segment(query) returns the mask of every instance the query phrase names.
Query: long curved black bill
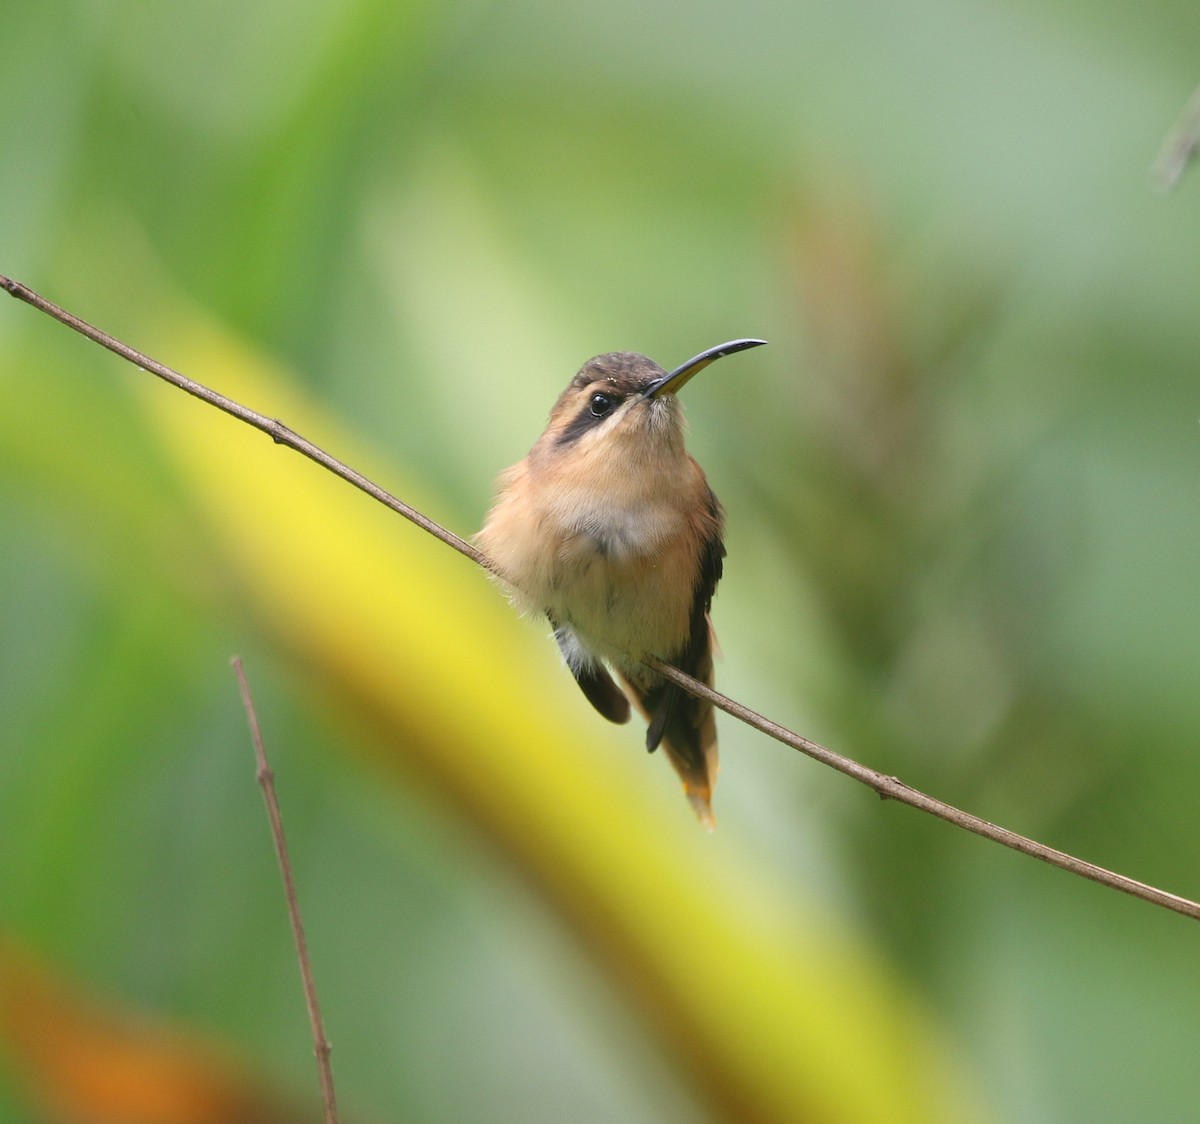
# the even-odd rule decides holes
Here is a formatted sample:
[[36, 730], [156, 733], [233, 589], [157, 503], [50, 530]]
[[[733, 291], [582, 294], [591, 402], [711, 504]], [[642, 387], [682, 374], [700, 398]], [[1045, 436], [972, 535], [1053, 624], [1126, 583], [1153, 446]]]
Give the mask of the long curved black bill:
[[653, 398], [665, 393], [676, 393], [696, 374], [714, 361], [730, 354], [765, 344], [767, 341], [759, 339], [737, 339], [707, 349], [647, 387], [643, 395]]

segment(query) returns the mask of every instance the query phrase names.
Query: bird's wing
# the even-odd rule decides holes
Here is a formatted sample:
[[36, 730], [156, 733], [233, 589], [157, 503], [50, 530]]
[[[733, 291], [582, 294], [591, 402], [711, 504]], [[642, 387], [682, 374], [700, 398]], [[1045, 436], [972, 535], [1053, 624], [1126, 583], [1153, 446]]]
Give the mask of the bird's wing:
[[623, 724], [630, 719], [630, 703], [599, 660], [582, 652], [573, 633], [562, 627], [555, 627], [555, 638], [572, 673], [586, 698], [601, 715], [614, 723]]

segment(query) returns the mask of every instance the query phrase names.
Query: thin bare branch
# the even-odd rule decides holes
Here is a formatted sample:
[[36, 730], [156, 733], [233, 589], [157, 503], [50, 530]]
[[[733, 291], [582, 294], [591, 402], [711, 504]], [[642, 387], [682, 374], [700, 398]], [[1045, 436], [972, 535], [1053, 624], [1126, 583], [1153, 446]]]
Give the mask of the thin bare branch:
[[257, 780], [262, 790], [284, 886], [310, 1024], [322, 1098], [325, 1124], [337, 1124], [338, 1118], [330, 1058], [331, 1048], [326, 1036], [318, 1002], [297, 895], [271, 769], [268, 762], [257, 715], [241, 658], [235, 656], [231, 661], [239, 686], [255, 751], [257, 766]]
[[270, 436], [272, 440], [301, 454], [367, 494], [486, 569], [487, 564], [481, 552], [467, 542], [296, 433], [280, 420], [269, 418], [230, 399], [145, 355], [45, 299], [24, 285], [5, 276], [0, 276], [0, 286], [16, 298], [32, 306], [138, 367]]
[[[1200, 921], [1200, 904], [1102, 868], [981, 819], [927, 795], [897, 779], [878, 772], [831, 751], [754, 712], [668, 665], [656, 662], [655, 668], [695, 696], [706, 698], [734, 718], [872, 788], [881, 798], [896, 800], [1017, 851], [1084, 878]], [[220, 395], [136, 351], [48, 301], [17, 282], [0, 276], [1, 288], [131, 362], [263, 432], [341, 477], [485, 568], [491, 568], [480, 551], [282, 425]]]
[[870, 787], [883, 799], [892, 799], [933, 815], [966, 830], [1069, 872], [1200, 921], [1200, 904], [1140, 882], [1055, 849], [970, 814], [911, 787], [897, 778], [866, 767], [767, 719], [670, 665], [655, 661], [657, 670], [693, 695], [707, 699], [723, 711], [774, 739]]

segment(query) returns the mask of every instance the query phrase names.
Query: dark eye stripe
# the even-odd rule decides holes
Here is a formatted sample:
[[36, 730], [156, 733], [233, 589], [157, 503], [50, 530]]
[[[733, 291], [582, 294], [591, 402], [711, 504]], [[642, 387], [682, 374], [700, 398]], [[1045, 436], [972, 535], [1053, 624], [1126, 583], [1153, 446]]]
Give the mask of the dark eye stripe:
[[[623, 400], [621, 396], [612, 392], [598, 392], [588, 395], [586, 402], [569, 424], [557, 438], [556, 445], [560, 446], [567, 445], [579, 439], [583, 434], [600, 425], [611, 416]], [[603, 408], [603, 402], [608, 402], [608, 409]]]

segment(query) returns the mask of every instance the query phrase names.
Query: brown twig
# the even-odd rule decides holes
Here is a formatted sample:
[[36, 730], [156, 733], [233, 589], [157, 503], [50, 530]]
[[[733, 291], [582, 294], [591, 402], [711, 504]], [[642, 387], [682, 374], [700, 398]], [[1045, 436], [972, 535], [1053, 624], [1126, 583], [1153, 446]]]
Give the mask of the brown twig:
[[255, 751], [257, 766], [256, 778], [262, 790], [284, 886], [289, 915], [297, 952], [316, 1059], [324, 1112], [324, 1124], [337, 1124], [338, 1118], [330, 1059], [331, 1048], [325, 1034], [314, 983], [305, 935], [275, 789], [273, 773], [269, 766], [258, 720], [241, 658], [235, 656], [231, 661], [239, 686]]
[[840, 755], [764, 717], [672, 666], [655, 661], [657, 670], [692, 694], [707, 699], [723, 711], [774, 739], [870, 787], [883, 799], [892, 799], [928, 813], [971, 832], [1069, 872], [1200, 921], [1200, 904], [1090, 863], [984, 820], [915, 789], [893, 776], [886, 775]]
[[[656, 663], [657, 669], [690, 693], [707, 699], [725, 712], [777, 740], [867, 785], [883, 798], [894, 799], [1053, 866], [1199, 921], [1200, 903], [1166, 892], [1087, 862], [983, 820], [916, 790], [894, 777], [887, 776], [840, 755], [765, 718], [668, 665]], [[145, 356], [68, 313], [17, 282], [0, 276], [0, 287], [117, 354], [204, 401], [244, 421], [333, 472], [485, 568], [491, 568], [480, 551], [283, 426], [220, 395]]]
[[359, 489], [481, 566], [487, 566], [484, 556], [472, 545], [296, 433], [278, 419], [269, 418], [222, 395], [147, 356], [52, 303], [19, 282], [0, 275], [0, 288], [128, 361], [193, 396], [270, 436], [272, 440], [301, 454]]

